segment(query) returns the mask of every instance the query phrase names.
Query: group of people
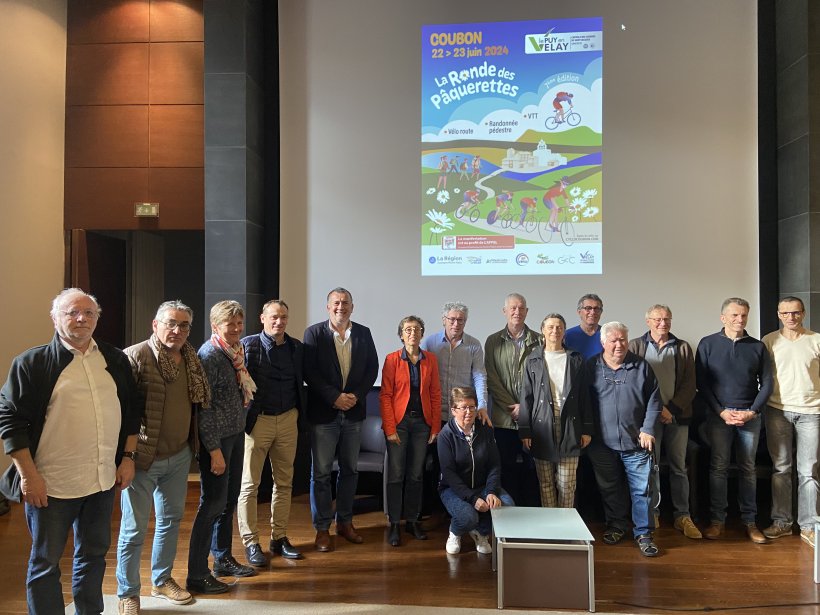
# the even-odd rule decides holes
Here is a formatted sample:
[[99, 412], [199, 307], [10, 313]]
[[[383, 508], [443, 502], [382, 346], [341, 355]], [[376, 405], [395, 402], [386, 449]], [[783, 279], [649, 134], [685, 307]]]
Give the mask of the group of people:
[[[28, 350], [15, 358], [0, 394], [0, 436], [13, 463], [0, 484], [5, 495], [23, 501], [32, 544], [26, 583], [30, 613], [63, 612], [59, 562], [72, 526], [75, 546], [72, 587], [77, 613], [102, 613], [102, 587], [114, 500], [119, 488], [122, 516], [117, 548], [119, 613], [140, 613], [140, 558], [153, 506], [155, 526], [151, 556], [151, 594], [180, 605], [193, 601], [192, 594], [223, 593], [230, 587], [217, 577], [253, 575], [273, 554], [294, 560], [304, 557], [287, 536], [298, 433], [309, 430], [311, 445], [310, 507], [317, 552], [334, 551], [336, 536], [356, 545], [364, 541], [352, 523], [358, 459], [367, 395], [378, 377], [378, 358], [370, 329], [352, 321], [353, 296], [346, 288], [334, 288], [327, 296], [328, 319], [308, 327], [301, 342], [287, 335], [288, 305], [282, 300], [267, 301], [260, 316], [262, 332], [243, 337], [246, 313], [236, 301], [221, 301], [210, 309], [211, 336], [197, 351], [188, 341], [194, 312], [180, 301], [167, 301], [158, 307], [149, 339], [121, 351], [92, 337], [102, 311], [95, 297], [73, 287], [56, 296], [50, 310], [56, 333], [49, 344]], [[691, 539], [723, 537], [727, 507], [727, 474], [733, 446], [740, 475], [737, 499], [749, 539], [759, 543], [793, 534], [792, 477], [794, 458], [798, 477], [797, 522], [802, 539], [814, 545], [813, 518], [818, 512], [818, 439], [820, 435], [820, 336], [801, 325], [806, 312], [800, 299], [786, 296], [777, 306], [782, 328], [757, 341], [745, 332], [750, 304], [741, 298], [728, 298], [721, 307], [721, 330], [702, 339], [696, 351], [671, 333], [672, 309], [659, 303], [646, 310], [647, 332], [633, 340], [622, 322], [600, 323], [604, 303], [595, 293], [582, 296], [577, 305], [580, 325], [570, 328], [559, 313], [545, 315], [537, 332], [527, 327], [527, 299], [513, 292], [504, 301], [505, 326], [482, 343], [465, 332], [469, 311], [460, 301], [444, 304], [441, 329], [425, 337], [425, 321], [413, 315], [402, 318], [397, 331], [402, 347], [384, 358], [379, 400], [387, 451], [388, 543], [402, 545], [401, 519], [407, 534], [420, 541], [428, 538], [420, 522], [427, 448], [433, 448], [439, 499], [451, 517], [446, 553], [459, 554], [463, 537], [470, 535], [479, 553], [490, 553], [491, 509], [512, 504], [574, 507], [579, 459], [584, 452], [591, 464], [605, 511], [604, 543], [618, 544], [630, 529], [640, 553], [650, 558], [660, 552], [653, 535], [659, 519], [657, 459], [662, 445], [669, 463], [674, 527]], [[701, 532], [690, 516], [686, 450], [697, 393], [708, 410], [705, 431], [710, 449], [710, 524]], [[191, 533], [185, 588], [171, 577], [193, 455], [199, 462], [201, 497]], [[762, 421], [773, 466], [771, 526], [761, 532], [756, 523], [756, 457]], [[257, 519], [257, 494], [265, 458], [270, 459], [273, 482], [269, 555], [261, 547]], [[234, 512], [249, 566], [239, 563], [231, 553]], [[331, 480], [334, 460], [339, 461], [334, 509]]]

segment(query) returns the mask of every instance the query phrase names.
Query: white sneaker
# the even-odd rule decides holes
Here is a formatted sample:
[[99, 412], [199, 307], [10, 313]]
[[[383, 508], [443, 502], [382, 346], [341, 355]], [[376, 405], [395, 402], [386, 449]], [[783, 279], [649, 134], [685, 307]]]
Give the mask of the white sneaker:
[[461, 537], [454, 534], [450, 531], [446, 544], [446, 549], [447, 553], [452, 554], [459, 554], [461, 547]]
[[492, 549], [489, 543], [488, 537], [482, 535], [476, 531], [471, 531], [469, 534], [474, 541], [476, 545], [476, 549], [478, 553], [484, 554], [488, 554], [492, 553]]

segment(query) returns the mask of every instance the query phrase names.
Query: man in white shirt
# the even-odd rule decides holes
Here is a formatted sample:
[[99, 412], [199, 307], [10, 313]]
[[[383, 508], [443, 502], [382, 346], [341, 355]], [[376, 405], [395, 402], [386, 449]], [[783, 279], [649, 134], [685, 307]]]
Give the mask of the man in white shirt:
[[72, 589], [76, 612], [81, 615], [103, 613], [102, 584], [110, 541], [115, 486], [128, 487], [135, 473], [134, 461], [142, 407], [127, 357], [120, 350], [92, 338], [101, 311], [95, 298], [74, 287], [61, 292], [53, 301], [51, 315], [56, 333], [50, 344], [33, 348], [14, 358], [8, 378], [0, 393], [0, 436], [14, 463], [4, 476], [0, 487], [8, 498], [23, 502], [33, 542], [26, 579], [29, 614], [50, 615], [64, 611], [59, 562], [66, 544], [69, 530], [74, 527], [74, 559]]
[[811, 546], [815, 546], [814, 517], [820, 514], [818, 495], [820, 488], [818, 481], [818, 449], [820, 445], [820, 335], [802, 326], [805, 313], [804, 304], [798, 297], [788, 296], [778, 302], [778, 317], [783, 326], [780, 330], [769, 333], [762, 340], [769, 352], [774, 369], [774, 387], [765, 412], [767, 445], [775, 468], [772, 477], [772, 525], [763, 531], [766, 538], [774, 539], [792, 534], [793, 517], [792, 502], [792, 486], [793, 458], [795, 458], [798, 477], [798, 512], [797, 517], [801, 538]]

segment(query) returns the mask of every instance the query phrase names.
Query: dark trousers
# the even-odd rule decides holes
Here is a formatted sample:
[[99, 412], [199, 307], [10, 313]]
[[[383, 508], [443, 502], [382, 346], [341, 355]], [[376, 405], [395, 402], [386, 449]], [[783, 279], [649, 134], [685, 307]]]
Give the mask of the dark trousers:
[[398, 425], [396, 432], [400, 440], [399, 444], [387, 442], [388, 465], [387, 494], [388, 515], [390, 523], [399, 523], [402, 515], [402, 488], [404, 488], [404, 503], [405, 517], [407, 521], [417, 521], [420, 515], [423, 485], [423, 475], [428, 442], [431, 430], [423, 416], [411, 417], [407, 412]]
[[210, 454], [204, 446], [200, 446], [199, 459], [201, 486], [201, 493], [199, 507], [191, 531], [188, 565], [188, 578], [197, 580], [207, 577], [210, 573], [208, 565], [208, 553], [212, 552], [215, 560], [230, 556], [232, 552], [233, 517], [241, 487], [244, 456], [244, 431], [222, 439], [220, 447], [226, 464], [225, 472], [218, 476], [211, 473]]
[[[503, 488], [519, 506], [540, 506], [540, 490], [534, 462], [529, 452], [524, 449], [516, 429], [494, 428], [494, 434], [501, 462], [501, 483]], [[517, 463], [520, 457], [521, 463]]]

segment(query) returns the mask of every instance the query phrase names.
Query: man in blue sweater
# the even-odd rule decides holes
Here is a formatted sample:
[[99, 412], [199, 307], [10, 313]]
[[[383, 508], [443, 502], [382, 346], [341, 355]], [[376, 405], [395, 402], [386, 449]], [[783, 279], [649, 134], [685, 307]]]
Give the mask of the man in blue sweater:
[[727, 505], [727, 475], [733, 441], [740, 475], [738, 494], [740, 513], [749, 538], [756, 543], [764, 543], [768, 541], [756, 525], [756, 475], [755, 461], [761, 426], [761, 414], [772, 391], [773, 383], [769, 355], [763, 343], [747, 334], [745, 329], [749, 312], [749, 303], [744, 299], [733, 297], [723, 301], [721, 312], [722, 330], [702, 339], [697, 349], [696, 364], [696, 376], [698, 388], [709, 410], [707, 428], [711, 449], [710, 472], [710, 525], [702, 535], [709, 539], [719, 539], [723, 536]]

